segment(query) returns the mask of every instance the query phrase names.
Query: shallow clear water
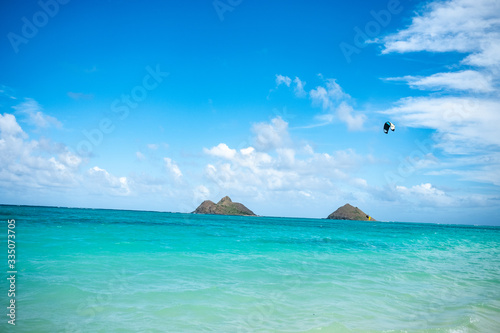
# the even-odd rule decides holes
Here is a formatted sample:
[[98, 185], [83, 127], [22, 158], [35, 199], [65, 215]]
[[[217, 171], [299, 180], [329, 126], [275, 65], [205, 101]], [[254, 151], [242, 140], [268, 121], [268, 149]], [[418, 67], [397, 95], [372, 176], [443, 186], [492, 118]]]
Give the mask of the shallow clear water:
[[241, 217], [103, 210], [0, 206], [1, 223], [0, 260], [3, 273], [7, 277], [7, 219], [16, 219], [16, 327], [7, 324], [8, 282], [4, 277], [0, 285], [3, 312], [0, 331], [33, 332], [384, 332], [500, 332], [500, 228], [407, 223], [364, 222], [260, 217]]

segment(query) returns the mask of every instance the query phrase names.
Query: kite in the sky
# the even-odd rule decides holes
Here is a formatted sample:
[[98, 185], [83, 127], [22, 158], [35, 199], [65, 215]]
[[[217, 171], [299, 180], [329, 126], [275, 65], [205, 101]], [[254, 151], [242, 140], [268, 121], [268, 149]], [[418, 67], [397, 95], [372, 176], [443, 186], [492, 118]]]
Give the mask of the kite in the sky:
[[384, 124], [384, 133], [388, 134], [389, 129], [393, 131], [395, 130], [395, 125], [388, 121]]

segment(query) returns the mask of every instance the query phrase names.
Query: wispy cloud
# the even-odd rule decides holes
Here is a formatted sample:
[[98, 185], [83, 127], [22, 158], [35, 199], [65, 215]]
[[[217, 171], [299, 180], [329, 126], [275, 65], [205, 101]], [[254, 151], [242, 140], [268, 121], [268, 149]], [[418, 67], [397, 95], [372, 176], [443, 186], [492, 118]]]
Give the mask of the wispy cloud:
[[[388, 81], [398, 80], [407, 82], [412, 89], [442, 91], [441, 95], [432, 94], [428, 96], [409, 97], [401, 99], [394, 106], [382, 113], [389, 114], [401, 125], [409, 127], [430, 129], [434, 131], [433, 140], [434, 148], [444, 153], [440, 161], [441, 168], [437, 167], [427, 174], [440, 176], [445, 170], [447, 175], [456, 175], [465, 179], [498, 185], [500, 179], [490, 171], [500, 169], [500, 162], [497, 156], [500, 152], [500, 138], [497, 127], [500, 122], [500, 98], [496, 93], [500, 79], [500, 2], [493, 0], [450, 0], [432, 2], [425, 6], [422, 12], [415, 16], [408, 27], [383, 39], [384, 48], [383, 53], [402, 53], [422, 51], [429, 52], [458, 52], [464, 54], [464, 58], [458, 63], [447, 64], [455, 71], [437, 73], [427, 76], [417, 76], [409, 75], [397, 78], [389, 78]], [[471, 164], [471, 160], [483, 162]]]
[[164, 160], [165, 166], [168, 171], [169, 171], [176, 181], [179, 181], [182, 177], [182, 173], [179, 167], [171, 158], [165, 157]]
[[142, 161], [146, 159], [146, 157], [142, 152], [138, 151], [136, 153], [136, 158], [140, 161]]
[[408, 83], [410, 87], [423, 90], [446, 90], [465, 91], [481, 93], [488, 93], [494, 91], [495, 89], [493, 85], [493, 75], [473, 70], [462, 70], [464, 71], [439, 73], [428, 76], [412, 76], [410, 75], [402, 77], [388, 78], [384, 80], [391, 81], [404, 81]]
[[307, 92], [304, 89], [305, 84], [306, 86], [306, 82], [302, 81], [297, 77], [294, 77], [296, 78], [292, 81], [295, 83], [294, 92], [296, 97], [305, 97], [307, 96]]
[[4, 85], [0, 85], [0, 95], [2, 95], [10, 99], [16, 100], [17, 99], [15, 96], [13, 89], [10, 88]]
[[332, 123], [336, 118], [348, 125], [348, 130], [362, 130], [366, 117], [365, 115], [356, 112], [351, 104], [351, 96], [344, 91], [335, 79], [327, 79], [324, 86], [319, 86], [309, 92], [310, 97], [313, 105], [320, 106], [326, 112], [315, 117], [322, 122], [317, 126], [321, 126]]
[[276, 87], [278, 87], [282, 84], [287, 85], [285, 86], [290, 87], [290, 85], [292, 81], [288, 76], [285, 76], [277, 74], [276, 77]]
[[500, 2], [493, 0], [451, 0], [449, 1], [435, 1], [428, 4], [421, 13], [413, 18], [411, 25], [395, 34], [385, 37], [382, 41], [384, 45], [383, 53], [397, 52], [401, 53], [418, 51], [445, 52], [453, 51], [471, 53], [463, 62], [470, 65], [481, 66], [499, 65], [500, 61], [500, 52], [497, 52], [500, 47]]
[[362, 130], [366, 118], [364, 114], [357, 113], [353, 108], [351, 96], [345, 92], [335, 79], [324, 79], [322, 75], [318, 73], [318, 77], [325, 83], [309, 91], [304, 90], [306, 82], [297, 77], [292, 81], [290, 77], [281, 75], [276, 75], [276, 79], [277, 87], [283, 84], [289, 87], [294, 83], [294, 93], [295, 97], [301, 98], [309, 96], [313, 106], [321, 108], [323, 112], [314, 117], [319, 122], [299, 127], [302, 128], [312, 128], [324, 126], [331, 124], [336, 120], [345, 123], [349, 130]]
[[92, 94], [88, 94], [80, 92], [68, 92], [67, 95], [71, 98], [75, 100], [90, 100], [94, 98], [94, 95]]
[[29, 124], [38, 128], [42, 128], [55, 127], [60, 128], [62, 127], [62, 123], [54, 117], [44, 114], [42, 108], [38, 102], [30, 98], [26, 98], [24, 102], [13, 107], [17, 113], [26, 117], [27, 117], [25, 121]]
[[460, 154], [477, 153], [478, 151], [489, 152], [493, 149], [500, 149], [500, 138], [498, 131], [500, 102], [493, 99], [483, 99], [464, 97], [411, 97], [400, 100], [397, 105], [383, 113], [391, 115], [398, 123], [409, 127], [434, 129], [437, 133], [436, 144], [447, 153]]

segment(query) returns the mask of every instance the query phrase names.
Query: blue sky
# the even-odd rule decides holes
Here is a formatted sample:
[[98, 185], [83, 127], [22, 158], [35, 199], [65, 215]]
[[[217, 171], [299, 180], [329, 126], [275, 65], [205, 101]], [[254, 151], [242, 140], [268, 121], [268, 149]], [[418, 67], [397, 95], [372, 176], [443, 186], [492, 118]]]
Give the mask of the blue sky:
[[[91, 1], [48, 0], [19, 2], [10, 0], [2, 2], [0, 14], [0, 203], [191, 212], [206, 198], [216, 202], [226, 194], [261, 215], [323, 218], [347, 201], [380, 220], [500, 225], [500, 138], [497, 127], [500, 122], [499, 72], [500, 68], [500, 2], [491, 0], [407, 1], [252, 1], [228, 0], [185, 2], [181, 1]], [[388, 119], [396, 125], [396, 130], [385, 135], [381, 128]]]

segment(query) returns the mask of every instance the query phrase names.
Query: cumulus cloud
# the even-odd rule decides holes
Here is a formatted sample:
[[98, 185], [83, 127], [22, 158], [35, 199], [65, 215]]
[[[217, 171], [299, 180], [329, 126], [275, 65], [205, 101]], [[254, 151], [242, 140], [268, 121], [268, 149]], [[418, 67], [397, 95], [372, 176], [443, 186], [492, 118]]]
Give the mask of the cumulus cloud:
[[131, 193], [128, 182], [127, 177], [117, 177], [111, 174], [104, 169], [94, 166], [93, 168], [89, 169], [87, 173], [87, 178], [91, 182], [87, 185], [92, 192], [102, 194], [121, 196], [126, 196]]
[[364, 122], [366, 118], [363, 114], [355, 114], [353, 107], [345, 102], [342, 102], [337, 108], [337, 112], [338, 118], [342, 121], [347, 124], [349, 130], [362, 130]]
[[181, 176], [182, 178], [182, 173], [179, 167], [178, 166], [171, 158], [166, 157], [164, 158], [165, 166], [167, 169], [173, 176], [176, 180], [180, 180]]
[[423, 183], [425, 184], [416, 185], [410, 188], [402, 186], [397, 186], [396, 189], [398, 193], [402, 196], [404, 200], [415, 203], [421, 203], [427, 206], [431, 205], [434, 206], [449, 206], [457, 203], [449, 196], [443, 191], [435, 188], [429, 183]]
[[9, 114], [0, 115], [0, 132], [2, 139], [1, 143], [5, 143], [6, 137], [11, 139], [16, 137], [25, 138], [27, 137], [27, 134], [23, 131], [21, 127], [18, 123], [14, 115]]
[[25, 101], [20, 104], [13, 107], [16, 111], [19, 114], [27, 117], [26, 122], [29, 124], [38, 128], [46, 128], [54, 126], [59, 128], [62, 127], [62, 123], [55, 118], [51, 116], [47, 115], [42, 112], [43, 110], [39, 103], [33, 99], [29, 98], [26, 98]]
[[288, 132], [288, 123], [280, 117], [277, 117], [273, 119], [272, 118], [271, 123], [267, 123], [263, 122], [254, 124], [251, 131], [255, 134], [254, 142], [257, 149], [264, 151], [284, 147], [290, 144], [290, 138]]
[[29, 136], [23, 130], [14, 115], [6, 113], [0, 116], [0, 182], [5, 190], [14, 188], [21, 189], [37, 189], [45, 187], [60, 187], [67, 188], [76, 186], [80, 180], [77, 171], [82, 162], [81, 158], [74, 154], [64, 145], [51, 143], [46, 140], [29, 140]]
[[230, 160], [219, 160], [215, 163], [206, 165], [205, 176], [219, 187], [226, 189], [234, 189], [244, 193], [264, 193], [270, 191], [327, 191], [332, 188], [334, 180], [355, 187], [366, 186], [366, 181], [359, 178], [351, 178], [350, 173], [359, 166], [359, 161], [364, 159], [352, 151], [342, 151], [332, 154], [322, 153], [315, 153], [311, 156], [306, 157], [300, 156], [291, 148], [277, 149], [272, 155], [257, 151], [251, 147], [239, 150]]
[[[303, 198], [305, 193], [311, 193], [315, 191], [326, 192], [335, 187], [334, 182], [341, 182], [349, 187], [359, 188], [367, 186], [366, 181], [358, 177], [351, 177], [351, 173], [356, 171], [363, 163], [365, 159], [350, 149], [331, 153], [316, 153], [308, 144], [303, 148], [295, 149], [286, 129], [288, 124], [279, 117], [274, 119], [269, 123], [261, 123], [253, 129], [256, 137], [255, 143], [261, 143], [261, 148], [247, 147], [239, 150], [230, 148], [224, 143], [203, 151], [214, 159], [214, 163], [206, 164], [205, 175], [217, 188], [237, 190], [238, 192], [263, 196], [269, 195], [273, 192], [287, 192], [299, 194]], [[290, 145], [278, 144], [283, 136], [290, 140]], [[276, 128], [282, 129], [281, 135], [276, 134]], [[280, 139], [268, 140], [277, 135]], [[263, 133], [266, 139], [262, 139]]]
[[332, 107], [336, 101], [348, 99], [351, 97], [348, 94], [344, 92], [340, 85], [337, 83], [335, 79], [326, 79], [325, 87], [319, 86], [317, 88], [310, 91], [310, 96], [314, 104], [320, 104], [324, 110]]
[[214, 156], [220, 157], [226, 159], [232, 159], [236, 154], [236, 150], [234, 149], [230, 149], [226, 144], [222, 143], [221, 143], [217, 146], [213, 147], [209, 149], [204, 148], [204, 152], [207, 154]]

